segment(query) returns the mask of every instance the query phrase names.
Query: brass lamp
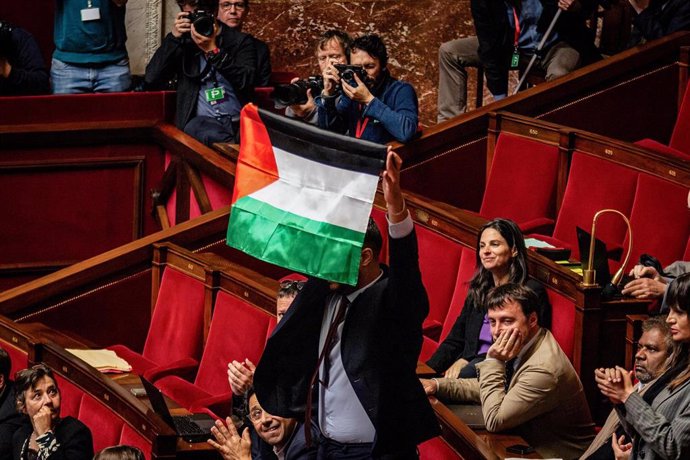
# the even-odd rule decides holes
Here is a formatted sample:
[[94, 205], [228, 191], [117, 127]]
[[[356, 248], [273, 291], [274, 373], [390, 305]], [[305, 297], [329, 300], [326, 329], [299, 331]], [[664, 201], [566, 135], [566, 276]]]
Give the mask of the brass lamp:
[[629, 260], [632, 248], [632, 230], [629, 220], [624, 214], [617, 210], [613, 209], [602, 209], [595, 214], [592, 223], [591, 234], [591, 238], [589, 250], [589, 257], [586, 269], [583, 270], [583, 280], [582, 285], [588, 287], [597, 286], [596, 280], [596, 272], [593, 268], [593, 264], [595, 244], [595, 239], [596, 223], [600, 215], [607, 213], [613, 213], [621, 216], [627, 225], [628, 239], [628, 246], [627, 253], [619, 269], [613, 276], [611, 280], [611, 285], [617, 287], [621, 280], [626, 266]]

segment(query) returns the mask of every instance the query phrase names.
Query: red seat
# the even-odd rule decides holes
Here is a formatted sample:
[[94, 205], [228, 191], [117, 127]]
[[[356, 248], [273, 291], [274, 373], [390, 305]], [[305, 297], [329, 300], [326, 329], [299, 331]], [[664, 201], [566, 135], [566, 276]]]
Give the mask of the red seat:
[[573, 357], [575, 322], [575, 307], [572, 301], [557, 293], [551, 289], [547, 289], [547, 293], [551, 304], [552, 312], [552, 320], [551, 331], [561, 348], [572, 362]]
[[426, 441], [418, 446], [420, 460], [455, 460], [463, 458], [449, 446], [447, 442], [440, 437], [436, 437]]
[[[687, 208], [688, 187], [684, 187], [662, 179], [646, 174], [640, 174], [630, 217], [631, 224], [633, 231], [633, 246], [628, 269], [636, 263], [643, 252], [654, 256], [660, 260], [663, 267], [683, 257], [687, 240], [690, 235], [690, 213]], [[623, 247], [627, 247], [627, 238]]]
[[[559, 154], [558, 146], [548, 144], [513, 134], [502, 132], [498, 137], [479, 215], [489, 219], [499, 217], [508, 218], [517, 222], [523, 232], [551, 233], [555, 211], [555, 201]], [[548, 228], [548, 232], [542, 229]]]
[[176, 376], [166, 376], [156, 381], [156, 385], [168, 396], [184, 407], [191, 410], [200, 407], [207, 407], [221, 417], [229, 415], [231, 407], [231, 398], [230, 389], [227, 379], [227, 363], [233, 360], [242, 361], [246, 358], [256, 364], [262, 354], [272, 317], [269, 313], [251, 305], [233, 295], [220, 291], [217, 296], [210, 330], [196, 379], [193, 384]]
[[79, 412], [79, 420], [83, 422], [91, 430], [93, 441], [94, 452], [97, 452], [106, 447], [117, 445], [120, 439], [124, 422], [120, 417], [107, 407], [89, 395], [84, 393]]
[[55, 378], [61, 395], [61, 416], [70, 416], [78, 419], [83, 393], [83, 391], [67, 380], [63, 378], [58, 374], [55, 374]]
[[[638, 173], [633, 170], [599, 158], [576, 152], [573, 155], [567, 185], [552, 237], [541, 235], [533, 235], [558, 247], [565, 247], [572, 250], [571, 258], [580, 259], [576, 233], [576, 225], [589, 231], [595, 212], [605, 208], [616, 209], [629, 217], [636, 189]], [[607, 244], [608, 249], [620, 248], [625, 238], [626, 226], [620, 217], [609, 214], [603, 216], [598, 220], [596, 236]]]
[[204, 297], [205, 293], [204, 282], [179, 271], [168, 265], [164, 270], [157, 298], [143, 351], [141, 354], [134, 351], [123, 345], [115, 345], [108, 347], [131, 364], [135, 373], [143, 373], [157, 366], [166, 366], [181, 360], [199, 360], [203, 346], [204, 316]]
[[455, 286], [455, 281], [460, 261], [461, 246], [438, 233], [417, 225], [416, 229], [419, 248], [419, 263], [423, 282], [429, 298], [430, 308], [429, 314], [423, 324], [424, 334], [433, 339], [438, 340], [450, 306]]
[[133, 446], [139, 448], [143, 453], [147, 460], [151, 460], [151, 455], [152, 447], [151, 443], [132, 428], [127, 423], [123, 423], [122, 430], [120, 436], [119, 444]]
[[10, 376], [13, 376], [20, 370], [26, 369], [28, 366], [28, 356], [26, 352], [8, 343], [3, 342], [1, 346], [8, 354], [11, 361], [11, 365]]
[[686, 160], [690, 158], [690, 80], [689, 80], [679, 109], [676, 121], [669, 145], [665, 145], [650, 139], [645, 139], [635, 143], [656, 151], [659, 153], [678, 157]]

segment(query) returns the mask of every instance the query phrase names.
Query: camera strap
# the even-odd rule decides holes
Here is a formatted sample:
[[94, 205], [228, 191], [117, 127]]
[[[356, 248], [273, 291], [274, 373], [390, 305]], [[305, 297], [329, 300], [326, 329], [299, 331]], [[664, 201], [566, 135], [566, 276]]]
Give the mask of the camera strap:
[[[355, 137], [359, 139], [363, 134], [365, 130], [369, 120], [368, 116], [363, 118], [360, 116], [357, 121], [356, 126]], [[362, 104], [359, 104], [359, 109], [360, 113], [362, 112], [363, 108]]]

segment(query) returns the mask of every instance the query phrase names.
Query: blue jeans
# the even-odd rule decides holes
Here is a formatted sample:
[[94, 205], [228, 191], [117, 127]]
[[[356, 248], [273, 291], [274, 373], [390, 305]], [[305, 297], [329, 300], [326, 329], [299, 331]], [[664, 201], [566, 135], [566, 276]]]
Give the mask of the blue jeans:
[[131, 85], [131, 76], [129, 66], [129, 60], [125, 58], [115, 64], [100, 66], [79, 66], [66, 63], [53, 58], [51, 68], [51, 79], [54, 94], [92, 93], [97, 92], [119, 92], [129, 90]]

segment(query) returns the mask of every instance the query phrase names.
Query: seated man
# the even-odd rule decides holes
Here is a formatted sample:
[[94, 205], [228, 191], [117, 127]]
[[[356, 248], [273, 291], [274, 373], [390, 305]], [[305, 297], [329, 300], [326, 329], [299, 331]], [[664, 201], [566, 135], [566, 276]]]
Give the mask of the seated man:
[[[216, 425], [210, 429], [216, 441], [211, 439], [207, 442], [217, 450], [225, 460], [251, 460], [277, 458], [283, 460], [317, 459], [317, 445], [307, 446], [304, 434], [304, 425], [294, 419], [278, 417], [267, 413], [260, 405], [254, 390], [250, 387], [248, 394], [248, 417], [254, 430], [251, 434], [249, 428], [245, 429], [240, 437], [231, 419], [227, 417], [225, 425], [221, 420], [216, 420]], [[313, 437], [317, 437], [319, 432], [314, 432]], [[313, 424], [312, 429], [317, 430]]]
[[127, 91], [131, 85], [131, 76], [127, 51], [125, 44], [127, 37], [125, 23], [125, 8], [128, 0], [101, 0], [97, 2], [80, 0], [55, 0], [54, 37], [55, 48], [51, 68], [51, 77], [54, 94], [62, 94]]
[[[276, 317], [278, 323], [281, 320], [306, 281], [306, 277], [298, 274], [291, 274], [281, 279], [276, 302]], [[228, 379], [233, 395], [238, 396], [243, 396], [253, 384], [253, 378], [255, 366], [249, 359], [245, 359], [244, 362], [233, 361], [228, 364]], [[232, 407], [236, 407], [235, 403]]]
[[387, 143], [391, 141], [408, 142], [413, 138], [417, 130], [418, 120], [418, 101], [414, 88], [408, 83], [393, 78], [388, 69], [388, 54], [385, 45], [379, 36], [371, 34], [359, 37], [352, 42], [350, 59], [352, 66], [362, 66], [366, 74], [365, 82], [355, 73], [354, 79], [348, 82], [340, 79], [339, 71], [330, 63], [323, 72], [324, 88], [320, 96], [316, 98], [319, 127], [378, 143]]
[[239, 116], [241, 108], [249, 101], [252, 92], [256, 65], [256, 53], [250, 36], [213, 21], [213, 29], [204, 32], [211, 35], [203, 35], [190, 21], [189, 14], [196, 11], [213, 12], [217, 11], [217, 0], [178, 0], [181, 11], [177, 16], [171, 33], [166, 36], [146, 68], [145, 81], [148, 88], [162, 88], [172, 79], [177, 77], [177, 95], [176, 126], [207, 145], [217, 142], [237, 142], [239, 133]]
[[486, 303], [494, 342], [488, 351], [485, 362], [477, 364], [478, 379], [435, 379], [422, 381], [427, 394], [437, 394], [443, 400], [480, 402], [487, 430], [493, 432], [513, 429], [529, 443], [544, 458], [555, 457], [567, 459], [579, 458], [594, 437], [594, 427], [582, 385], [573, 367], [551, 333], [538, 324], [538, 298], [532, 290], [524, 286], [508, 283], [495, 288], [488, 294]]
[[0, 20], [0, 96], [49, 94], [50, 90], [49, 77], [44, 61], [37, 43], [32, 35], [23, 29], [12, 25], [7, 22]]
[[[349, 64], [349, 59], [351, 39], [348, 34], [340, 30], [332, 29], [324, 33], [321, 37], [316, 48], [316, 56], [321, 75], [323, 74], [328, 66], [335, 64]], [[318, 116], [312, 90], [308, 88], [307, 93], [307, 102], [303, 104], [295, 104], [287, 106], [284, 114], [288, 117], [300, 119], [306, 122], [314, 125], [318, 125]], [[290, 83], [295, 83], [296, 79]]]
[[686, 30], [690, 30], [690, 3], [686, 0], [628, 0], [636, 14], [633, 20], [634, 29], [631, 39], [631, 45], [640, 43], [642, 40], [647, 41], [659, 38], [678, 31]]
[[[249, 0], [222, 0], [219, 2], [218, 19], [228, 27], [241, 31], [245, 19], [249, 11]], [[259, 87], [265, 87], [269, 86], [272, 72], [270, 58], [270, 51], [268, 45], [263, 41], [249, 34], [252, 40], [257, 54], [257, 70], [255, 74], [254, 86]]]
[[[646, 320], [642, 326], [643, 332], [638, 342], [637, 352], [635, 356], [635, 376], [638, 381], [638, 391], [642, 394], [652, 385], [648, 385], [657, 378], [666, 370], [669, 363], [671, 354], [674, 349], [669, 326], [665, 321], [665, 317], [657, 316]], [[617, 433], [617, 439], [624, 433], [617, 414], [614, 409], [608, 417], [604, 425], [581, 459], [602, 460], [600, 459], [615, 459], [611, 441], [613, 433]]]
[[477, 35], [443, 43], [439, 50], [438, 123], [466, 112], [467, 94], [467, 67], [483, 66], [488, 88], [496, 101], [508, 95], [508, 70], [519, 68], [520, 61], [525, 57], [531, 58], [553, 19], [558, 7], [567, 11], [562, 14], [542, 50], [538, 66], [546, 72], [546, 81], [565, 75], [580, 66], [601, 58], [593, 43], [593, 35], [589, 33], [585, 25], [586, 12], [592, 8], [592, 0], [582, 0], [583, 5], [577, 0], [523, 0], [520, 8], [513, 8], [512, 3], [501, 0], [471, 0], [471, 9]]

